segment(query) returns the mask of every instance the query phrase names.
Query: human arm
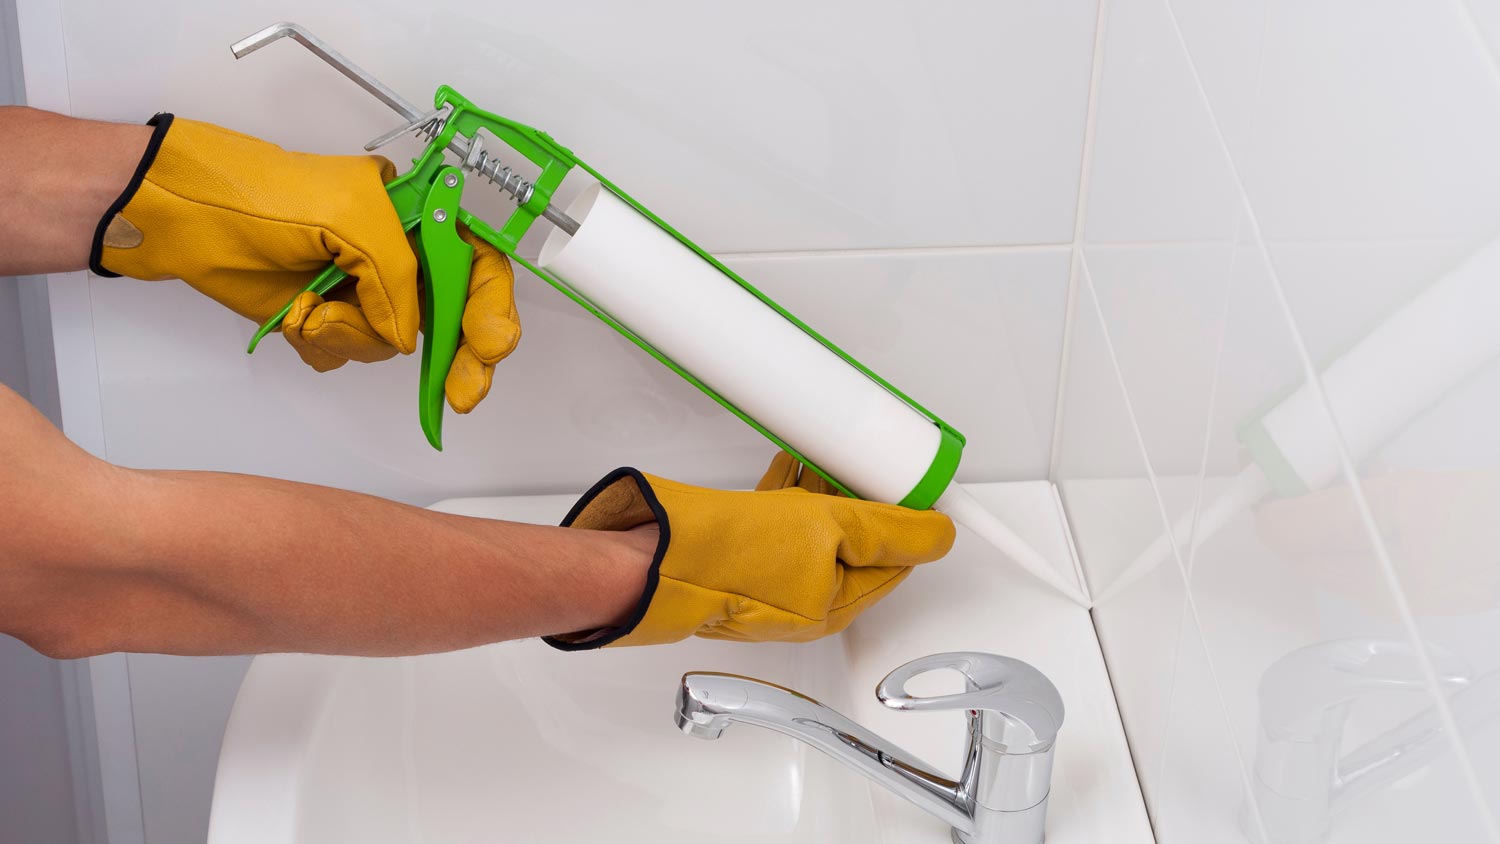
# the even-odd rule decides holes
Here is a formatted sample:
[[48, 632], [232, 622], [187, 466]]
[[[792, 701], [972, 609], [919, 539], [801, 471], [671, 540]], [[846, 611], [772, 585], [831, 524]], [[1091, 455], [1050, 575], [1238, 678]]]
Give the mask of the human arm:
[[135, 170], [152, 133], [148, 126], [81, 120], [22, 106], [0, 106], [0, 171], [0, 275], [21, 275], [84, 270], [95, 230], [109, 205], [117, 198]]
[[584, 496], [560, 528], [441, 514], [361, 494], [280, 480], [211, 472], [134, 470], [109, 464], [77, 448], [19, 396], [0, 386], [0, 629], [57, 658], [73, 658], [115, 651], [204, 655], [287, 651], [382, 656], [436, 652], [543, 634], [564, 650], [672, 642], [694, 635], [748, 641], [805, 641], [841, 631], [861, 612], [898, 586], [915, 566], [943, 557], [954, 540], [953, 524], [945, 515], [841, 497], [786, 454], [779, 455], [754, 493], [702, 489], [622, 468]]
[[652, 529], [612, 533], [520, 524], [437, 513], [365, 495], [286, 481], [223, 473], [130, 470], [100, 461], [74, 446], [15, 393], [0, 387], [0, 630], [54, 657], [70, 658], [114, 651], [211, 654], [293, 651], [369, 655], [394, 655], [451, 650], [490, 642], [616, 624], [637, 602], [655, 539]]

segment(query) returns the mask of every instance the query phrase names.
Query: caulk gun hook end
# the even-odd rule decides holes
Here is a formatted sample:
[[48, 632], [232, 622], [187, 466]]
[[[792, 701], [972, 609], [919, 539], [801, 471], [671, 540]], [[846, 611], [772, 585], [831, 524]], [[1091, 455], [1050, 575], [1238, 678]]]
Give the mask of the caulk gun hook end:
[[281, 21], [266, 27], [232, 44], [230, 48], [235, 58], [239, 59], [274, 41], [292, 34], [305, 31], [300, 25], [287, 21]]

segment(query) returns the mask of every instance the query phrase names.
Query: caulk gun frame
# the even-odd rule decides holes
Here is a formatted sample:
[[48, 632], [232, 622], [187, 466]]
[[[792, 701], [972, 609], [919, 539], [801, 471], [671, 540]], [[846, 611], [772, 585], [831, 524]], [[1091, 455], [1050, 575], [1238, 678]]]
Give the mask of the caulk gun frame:
[[[413, 130], [430, 139], [411, 169], [386, 186], [394, 207], [407, 229], [416, 228], [433, 213], [425, 204], [435, 182], [460, 170], [484, 176], [518, 201], [516, 210], [498, 227], [458, 207], [459, 223], [563, 294], [844, 492], [856, 497], [856, 493], [822, 468], [801, 449], [761, 423], [738, 404], [570, 285], [568, 281], [518, 252], [520, 241], [536, 218], [546, 218], [560, 231], [573, 236], [578, 225], [550, 204], [564, 177], [576, 167], [593, 178], [596, 190], [616, 198], [631, 212], [624, 219], [642, 218], [653, 232], [664, 233], [721, 275], [939, 430], [937, 439], [929, 462], [904, 496], [891, 489], [881, 490], [893, 503], [922, 510], [934, 506], [951, 486], [966, 442], [963, 435], [785, 309], [543, 131], [478, 107], [447, 84], [438, 86], [433, 97], [434, 112], [422, 114], [415, 107], [296, 24], [280, 22], [232, 45], [235, 56], [243, 56], [281, 38], [291, 37], [402, 116], [404, 123], [395, 132], [382, 135], [376, 142]], [[483, 151], [481, 132], [492, 136], [539, 168], [541, 173], [530, 183]], [[308, 291], [324, 292], [345, 277], [336, 266], [329, 266], [309, 283]], [[440, 447], [435, 413], [430, 409], [423, 414], [423, 428], [433, 446]], [[284, 314], [262, 323], [256, 339], [276, 329]], [[453, 297], [464, 298], [467, 280], [453, 283]], [[429, 361], [424, 340], [423, 371], [430, 385]], [[462, 158], [457, 166], [443, 160], [452, 151]], [[736, 300], [735, 307], [755, 307], [746, 300]], [[424, 408], [431, 397], [422, 391]]]

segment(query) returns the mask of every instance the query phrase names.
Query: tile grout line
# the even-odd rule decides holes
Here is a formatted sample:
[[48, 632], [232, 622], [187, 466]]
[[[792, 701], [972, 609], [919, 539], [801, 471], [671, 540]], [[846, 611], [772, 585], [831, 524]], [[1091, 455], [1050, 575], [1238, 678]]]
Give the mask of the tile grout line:
[[[1179, 614], [1178, 635], [1174, 644], [1172, 679], [1168, 695], [1168, 723], [1171, 722], [1171, 701], [1174, 699], [1183, 649], [1183, 640], [1189, 618], [1188, 601], [1191, 595], [1191, 581], [1196, 559], [1196, 538], [1204, 495], [1221, 367], [1234, 281], [1240, 221], [1237, 214], [1234, 240], [1231, 246], [1230, 259], [1224, 285], [1224, 298], [1220, 313], [1218, 340], [1215, 352], [1215, 364], [1209, 387], [1208, 405], [1206, 410], [1199, 468], [1186, 543], [1187, 548], [1183, 571], [1184, 600]], [[1166, 774], [1170, 731], [1164, 731], [1160, 753], [1159, 775], [1164, 782]], [[1205, 661], [1210, 663], [1206, 639], [1200, 626], [1198, 633]], [[1168, 529], [1175, 535], [1169, 535], [1169, 542], [1176, 545], [1175, 524]], [[1236, 743], [1231, 730], [1229, 737], [1231, 744]], [[1226, 706], [1224, 719], [1229, 720]], [[1259, 828], [1264, 836], [1265, 832], [1263, 825]], [[1239, 761], [1243, 768], [1243, 757]]]
[[818, 258], [836, 258], [926, 256], [944, 254], [1003, 254], [1049, 252], [1061, 251], [1070, 247], [1068, 242], [1040, 242], [1036, 243], [961, 245], [927, 245], [903, 247], [869, 247], [817, 249], [719, 251], [712, 254], [721, 259], [772, 260]]
[[1223, 292], [1224, 300], [1220, 310], [1218, 338], [1215, 351], [1213, 373], [1210, 381], [1199, 467], [1187, 538], [1186, 570], [1190, 577], [1195, 567], [1197, 546], [1197, 535], [1203, 502], [1214, 429], [1213, 419], [1218, 407], [1218, 394], [1227, 338], [1232, 299], [1235, 287], [1235, 274], [1238, 263], [1240, 221], [1237, 216], [1234, 243], [1231, 248], [1231, 255]]
[[[1070, 256], [1056, 391], [1051, 439], [1048, 446], [1047, 478], [1056, 484], [1069, 376], [1074, 324], [1076, 319], [1079, 268], [1092, 174], [1093, 152], [1096, 139], [1099, 94], [1102, 83], [1104, 52], [1110, 0], [1098, 0], [1089, 89], [1087, 100], [1073, 233], [1069, 249]], [[1087, 577], [1084, 569], [1084, 582], [1087, 589]]]
[[1500, 843], [1500, 829], [1486, 799], [1470, 754], [1463, 742], [1447, 698], [1440, 692], [1436, 671], [1410, 605], [1351, 460], [1347, 443], [1295, 318], [1248, 192], [1212, 106], [1170, 0], [1164, 0], [1175, 38], [1188, 59], [1195, 87], [1209, 117], [1216, 138], [1227, 161], [1257, 249], [1263, 261], [1274, 297], [1288, 325], [1308, 383], [1331, 428], [1341, 471], [1355, 503], [1360, 520], [1367, 533], [1384, 580], [1405, 630], [1412, 642], [1438, 718], [1446, 732], [1482, 822], [1491, 841]]
[[1456, 0], [1455, 4], [1468, 34], [1477, 44], [1493, 82], [1500, 88], [1500, 59], [1495, 55], [1494, 47], [1484, 35], [1483, 30], [1473, 12], [1470, 0]]
[[[1458, 763], [1492, 842], [1500, 842], [1500, 831], [1490, 810], [1467, 747], [1463, 742], [1447, 698], [1440, 691], [1436, 670], [1408, 599], [1349, 454], [1345, 438], [1299, 330], [1272, 260], [1262, 240], [1259, 250], [1271, 280], [1272, 293], [1285, 320], [1292, 326], [1293, 340], [1302, 363], [1305, 377], [1329, 425], [1343, 478], [1348, 487], [1361, 523], [1371, 544], [1381, 574], [1406, 634], [1412, 642], [1438, 718], [1448, 736]], [[1244, 200], [1248, 209], [1248, 196]]]
[[[1243, 214], [1236, 213], [1228, 269], [1224, 284], [1224, 300], [1220, 315], [1219, 335], [1215, 355], [1203, 440], [1198, 482], [1188, 534], [1187, 570], [1189, 577], [1187, 587], [1191, 590], [1191, 575], [1195, 568], [1199, 526], [1214, 430], [1213, 417], [1218, 408], [1218, 393], [1235, 287], [1236, 270], [1240, 265], [1240, 253], [1244, 222]], [[1262, 11], [1255, 71], [1255, 88], [1251, 99], [1252, 109], [1245, 133], [1247, 163], [1253, 155], [1256, 122], [1255, 113], [1262, 99], [1266, 48], [1269, 32], [1269, 8], [1262, 6]], [[1189, 64], [1194, 63], [1184, 41], [1183, 47]], [[1170, 13], [1170, 0], [1166, 1]]]
[[[1082, 270], [1083, 244], [1097, 132], [1098, 112], [1104, 67], [1104, 56], [1110, 0], [1098, 0], [1088, 97], [1087, 101], [1072, 241], [1069, 245], [1069, 265], [1064, 307], [1064, 322], [1058, 362], [1058, 375], [1051, 436], [1048, 446], [1047, 474], [1067, 529], [1067, 539], [1085, 589], [1089, 590], [1087, 570], [1076, 547], [1070, 522], [1057, 487], [1069, 378], [1080, 296], [1079, 279]], [[1089, 618], [1132, 768], [1142, 809], [1154, 841], [1158, 836], [1158, 819], [1149, 809], [1140, 760], [1126, 724], [1096, 613], [1089, 611]]]
[[[749, 261], [877, 257], [929, 256], [955, 254], [996, 255], [1072, 251], [1075, 244], [1071, 241], [1029, 243], [957, 245], [926, 245], [903, 247], [864, 247], [812, 249], [712, 251], [717, 258]], [[1279, 242], [1289, 245], [1304, 243], [1333, 248], [1344, 248], [1375, 244], [1384, 245], [1442, 245], [1467, 242], [1460, 238], [1402, 236], [1389, 238], [1288, 238]], [[1098, 249], [1133, 251], [1164, 248], [1195, 249], [1210, 248], [1204, 241], [1178, 240], [1140, 240], [1136, 241], [1094, 241], [1091, 245]]]
[[[1228, 317], [1230, 313], [1241, 221], [1236, 214], [1234, 237], [1231, 243], [1230, 258], [1224, 282], [1223, 301], [1220, 313], [1214, 366], [1205, 415], [1200, 464], [1191, 510], [1192, 514], [1186, 539], [1187, 547], [1183, 570], [1184, 601], [1179, 614], [1178, 635], [1174, 644], [1172, 679], [1168, 695], [1168, 723], [1171, 722], [1171, 702], [1175, 696], [1183, 647], [1183, 639], [1189, 619], [1188, 601], [1191, 594], [1191, 580], [1196, 560], [1196, 538], [1204, 495], [1222, 362], [1228, 328]], [[1159, 776], [1164, 782], [1166, 774], [1170, 731], [1164, 731], [1160, 753]], [[1200, 626], [1198, 633], [1206, 663], [1210, 661], [1206, 639]], [[1175, 524], [1170, 529], [1169, 542], [1176, 545]], [[1231, 744], [1236, 743], [1231, 730], [1229, 737]], [[1230, 720], [1225, 706], [1225, 720]], [[1265, 831], [1262, 825], [1260, 829], [1264, 836]]]
[[[1179, 611], [1172, 647], [1170, 680], [1167, 687], [1166, 702], [1166, 727], [1162, 731], [1158, 748], [1158, 763], [1156, 767], [1156, 781], [1163, 791], [1169, 765], [1172, 732], [1170, 728], [1174, 722], [1173, 713], [1181, 673], [1180, 668], [1184, 643], [1190, 619], [1186, 603], [1186, 588], [1183, 603]], [[1165, 830], [1168, 826], [1166, 820], [1173, 804], [1163, 799], [1157, 825]], [[1163, 796], [1158, 792], [1159, 799]]]
[[[1269, 840], [1244, 760], [1234, 734], [1217, 669], [1206, 647], [1201, 616], [1196, 605], [1181, 552], [1174, 540], [1168, 544], [1183, 583], [1185, 604], [1200, 639], [1204, 639], [1204, 655], [1230, 745], [1237, 762], [1237, 771], [1261, 841]], [[1092, 302], [1111, 367], [1122, 395], [1128, 422], [1146, 471], [1146, 475], [1159, 516], [1169, 537], [1173, 536], [1171, 518], [1167, 510], [1134, 410], [1093, 283], [1086, 259], [1080, 256], [1081, 281]]]

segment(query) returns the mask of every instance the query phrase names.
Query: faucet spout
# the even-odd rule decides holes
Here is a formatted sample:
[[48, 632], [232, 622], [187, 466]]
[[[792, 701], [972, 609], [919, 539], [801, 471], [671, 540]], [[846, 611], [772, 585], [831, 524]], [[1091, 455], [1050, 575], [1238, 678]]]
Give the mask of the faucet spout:
[[780, 732], [813, 747], [918, 806], [963, 833], [974, 832], [972, 790], [933, 772], [929, 765], [838, 712], [798, 692], [751, 678], [713, 672], [691, 672], [683, 676], [677, 695], [676, 723], [684, 733], [697, 738], [718, 739], [733, 721]]
[[[692, 672], [683, 676], [677, 695], [676, 724], [691, 737], [718, 739], [732, 722], [745, 723], [780, 732], [821, 751], [948, 824], [956, 844], [1042, 844], [1055, 740], [1065, 714], [1060, 695], [1044, 674], [1024, 662], [999, 655], [972, 652], [954, 652], [920, 657], [892, 671], [876, 688], [876, 697], [890, 709], [964, 711], [969, 722], [963, 767], [959, 780], [948, 779], [918, 758], [839, 713], [798, 692], [750, 678], [712, 672]], [[966, 692], [932, 697], [913, 697], [906, 689], [907, 681], [927, 671], [955, 669], [966, 678]]]

